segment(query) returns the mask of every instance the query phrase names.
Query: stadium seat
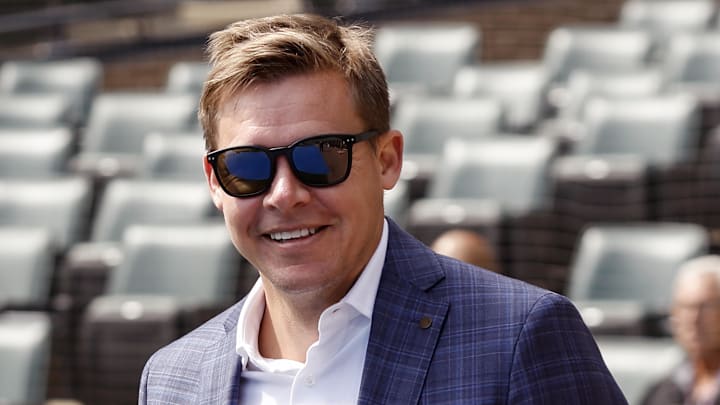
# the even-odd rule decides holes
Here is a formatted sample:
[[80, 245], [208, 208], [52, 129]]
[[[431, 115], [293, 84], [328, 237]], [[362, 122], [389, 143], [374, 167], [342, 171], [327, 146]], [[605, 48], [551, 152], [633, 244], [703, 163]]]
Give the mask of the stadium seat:
[[45, 403], [50, 355], [50, 336], [51, 326], [49, 318], [45, 313], [28, 311], [6, 311], [0, 313], [0, 369], [0, 403], [9, 404], [40, 404]]
[[558, 105], [558, 100], [565, 100], [564, 88], [567, 81], [573, 72], [580, 70], [596, 73], [597, 72], [611, 73], [633, 71], [647, 66], [650, 55], [652, 42], [650, 34], [641, 29], [599, 25], [567, 25], [558, 27], [552, 30], [546, 41], [542, 61], [550, 85], [549, 94], [549, 104], [554, 107]]
[[670, 39], [666, 56], [662, 64], [669, 88], [678, 91], [684, 91], [692, 93], [701, 102], [702, 116], [701, 134], [704, 136], [720, 124], [720, 30], [697, 33], [683, 33], [675, 35]]
[[461, 68], [455, 77], [453, 90], [455, 96], [465, 98], [478, 97], [495, 98], [502, 104], [503, 116], [503, 130], [510, 132], [528, 132], [534, 128], [546, 114], [545, 95], [547, 88], [547, 81], [543, 68], [536, 63], [532, 62], [499, 62], [495, 63], [482, 63]]
[[8, 179], [0, 180], [0, 226], [38, 226], [45, 227], [51, 230], [56, 244], [61, 252], [66, 250], [75, 243], [85, 238], [88, 225], [88, 218], [90, 214], [91, 194], [90, 182], [86, 179], [79, 177], [68, 177], [48, 180]]
[[652, 385], [668, 375], [684, 359], [684, 354], [681, 348], [676, 344], [672, 338], [656, 338], [625, 336], [596, 336], [596, 340], [603, 358], [609, 370], [619, 385], [630, 405], [640, 405], [644, 396]]
[[595, 98], [601, 98], [611, 100], [617, 100], [651, 97], [660, 95], [665, 90], [665, 80], [661, 70], [654, 68], [645, 68], [633, 71], [607, 73], [576, 71], [570, 74], [566, 86], [563, 100], [556, 100], [558, 110], [557, 116], [543, 123], [542, 133], [557, 137], [564, 143], [569, 145], [582, 136], [583, 129], [581, 119], [589, 101]]
[[404, 136], [404, 158], [403, 177], [410, 181], [410, 199], [414, 200], [425, 195], [427, 184], [431, 175], [436, 171], [436, 166], [446, 142], [453, 138], [474, 139], [497, 134], [500, 130], [503, 112], [501, 103], [497, 100], [489, 98], [475, 98], [467, 99], [451, 97], [418, 96], [399, 100], [391, 118], [391, 126], [401, 131]]
[[20, 94], [64, 94], [71, 100], [72, 109], [71, 120], [72, 125], [82, 125], [85, 121], [91, 102], [99, 90], [102, 81], [103, 69], [99, 61], [91, 58], [74, 58], [69, 59], [50, 61], [27, 61], [13, 60], [5, 61], [0, 68], [0, 92]]
[[0, 178], [24, 178], [37, 179], [64, 176], [70, 175], [67, 165], [73, 150], [73, 136], [69, 128], [36, 129], [19, 128], [14, 130], [6, 129], [0, 129]]
[[654, 46], [654, 59], [661, 60], [667, 57], [665, 53], [668, 40], [675, 34], [681, 32], [700, 32], [708, 29], [713, 21], [717, 7], [714, 1], [710, 0], [627, 0], [622, 5], [619, 18], [619, 22], [621, 26], [645, 29], [652, 35]]
[[[576, 254], [571, 266], [568, 296], [579, 308], [590, 328], [596, 333], [628, 333], [659, 334], [668, 333], [662, 324], [653, 323], [668, 314], [672, 292], [672, 283], [678, 268], [686, 260], [707, 253], [709, 245], [709, 236], [704, 228], [695, 224], [663, 223], [622, 223], [590, 226], [583, 232], [576, 249]], [[639, 310], [626, 311], [633, 305]]]
[[420, 239], [429, 244], [442, 232], [451, 228], [463, 227], [486, 235], [499, 249], [502, 238], [501, 231], [504, 220], [509, 217], [524, 215], [531, 211], [543, 209], [549, 200], [547, 169], [555, 154], [555, 144], [549, 139], [540, 137], [516, 136], [508, 135], [472, 141], [450, 140], [446, 145], [443, 157], [438, 166], [438, 170], [432, 177], [428, 197], [413, 202], [408, 213], [408, 230]]
[[71, 100], [65, 95], [61, 94], [14, 94], [0, 94], [0, 128], [51, 128], [61, 126], [74, 126], [72, 116], [73, 113]]
[[387, 24], [378, 27], [375, 34], [374, 51], [386, 75], [391, 90], [416, 92], [436, 92], [447, 94], [451, 90], [454, 77], [461, 66], [477, 61], [477, 51], [481, 38], [480, 30], [472, 25], [460, 23], [423, 23], [417, 24], [407, 23], [405, 24]]
[[700, 113], [697, 99], [687, 94], [672, 94], [628, 99], [594, 99], [589, 101], [582, 118], [585, 131], [573, 148], [573, 155], [633, 154], [645, 158], [649, 163], [657, 165], [667, 165], [690, 158], [699, 146], [700, 136]]
[[143, 93], [105, 93], [96, 97], [91, 108], [87, 127], [81, 141], [80, 153], [74, 161], [74, 169], [82, 173], [87, 173], [100, 177], [112, 177], [124, 174], [134, 174], [139, 162], [145, 137], [152, 132], [180, 132], [192, 130], [196, 126], [197, 96], [188, 94], [158, 93], [147, 92]]
[[142, 155], [142, 165], [138, 174], [141, 178], [154, 179], [197, 181], [205, 181], [202, 162], [205, 149], [202, 133], [193, 131], [188, 133], [175, 133], [171, 134], [155, 133], [150, 134], [145, 138]]
[[166, 91], [172, 93], [187, 93], [195, 95], [199, 98], [206, 78], [210, 70], [210, 65], [205, 62], [198, 62], [182, 61], [173, 63], [168, 73], [166, 84]]
[[0, 311], [10, 308], [44, 310], [48, 309], [51, 283], [55, 264], [57, 248], [54, 244], [50, 230], [40, 227], [14, 227], [0, 226]]
[[[235, 300], [237, 279], [242, 268], [242, 260], [232, 244], [224, 224], [217, 223], [212, 225], [171, 227], [148, 226], [134, 226], [129, 228], [123, 238], [124, 260], [112, 273], [105, 294], [94, 299], [88, 307], [83, 321], [78, 350], [81, 362], [82, 397], [88, 403], [127, 403], [136, 398], [139, 381], [138, 377], [147, 358], [156, 350], [221, 310]], [[247, 292], [254, 281], [253, 277], [243, 292]], [[137, 331], [130, 336], [126, 331]]]

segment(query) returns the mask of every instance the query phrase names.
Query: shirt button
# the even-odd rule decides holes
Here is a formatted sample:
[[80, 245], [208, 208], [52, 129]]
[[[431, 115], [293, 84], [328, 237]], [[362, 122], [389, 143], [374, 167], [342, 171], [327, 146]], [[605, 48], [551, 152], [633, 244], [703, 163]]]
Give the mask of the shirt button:
[[315, 383], [314, 377], [311, 375], [309, 375], [304, 378], [305, 385], [309, 386], [313, 386]]

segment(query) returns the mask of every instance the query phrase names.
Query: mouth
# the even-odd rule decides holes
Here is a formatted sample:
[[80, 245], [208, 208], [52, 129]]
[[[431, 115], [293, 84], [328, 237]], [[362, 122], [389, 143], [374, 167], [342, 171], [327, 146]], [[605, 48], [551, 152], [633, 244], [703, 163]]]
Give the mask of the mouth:
[[303, 228], [290, 231], [274, 232], [266, 234], [265, 236], [274, 241], [282, 243], [306, 238], [316, 234], [318, 232], [325, 228], [323, 226], [318, 228]]

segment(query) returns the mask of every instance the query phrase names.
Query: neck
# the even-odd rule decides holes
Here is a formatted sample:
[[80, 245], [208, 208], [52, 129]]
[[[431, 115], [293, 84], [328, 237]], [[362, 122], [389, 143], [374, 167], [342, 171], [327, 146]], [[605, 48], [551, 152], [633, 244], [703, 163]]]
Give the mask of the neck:
[[276, 296], [271, 289], [266, 289], [266, 305], [260, 327], [258, 342], [260, 352], [263, 357], [270, 358], [280, 358], [304, 362], [308, 348], [319, 339], [318, 325], [320, 316], [325, 309], [334, 303], [309, 299], [302, 294], [298, 297]]

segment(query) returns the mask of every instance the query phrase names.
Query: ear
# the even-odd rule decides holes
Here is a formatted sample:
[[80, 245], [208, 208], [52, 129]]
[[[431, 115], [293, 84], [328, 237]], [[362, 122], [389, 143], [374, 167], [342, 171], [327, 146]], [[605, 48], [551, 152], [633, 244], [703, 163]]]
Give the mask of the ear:
[[209, 187], [212, 200], [217, 209], [222, 213], [222, 204], [224, 192], [219, 184], [215, 175], [212, 167], [205, 157], [203, 155], [203, 168]]
[[403, 146], [404, 142], [402, 134], [396, 130], [391, 130], [380, 136], [377, 146], [377, 151], [378, 161], [380, 165], [380, 170], [381, 182], [384, 189], [388, 190], [393, 188], [399, 179], [402, 167], [403, 155]]

